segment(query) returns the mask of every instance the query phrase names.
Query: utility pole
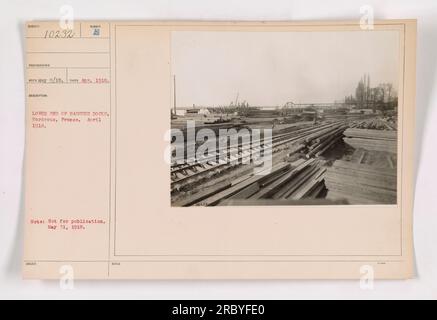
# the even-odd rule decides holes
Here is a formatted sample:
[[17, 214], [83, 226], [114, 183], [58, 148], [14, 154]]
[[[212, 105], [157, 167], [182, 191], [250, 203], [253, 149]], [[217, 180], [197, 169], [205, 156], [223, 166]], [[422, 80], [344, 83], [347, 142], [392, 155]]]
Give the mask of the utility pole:
[[175, 74], [173, 78], [174, 82], [173, 80], [174, 84], [174, 89], [173, 87], [174, 91], [174, 114], [176, 117], [176, 85]]

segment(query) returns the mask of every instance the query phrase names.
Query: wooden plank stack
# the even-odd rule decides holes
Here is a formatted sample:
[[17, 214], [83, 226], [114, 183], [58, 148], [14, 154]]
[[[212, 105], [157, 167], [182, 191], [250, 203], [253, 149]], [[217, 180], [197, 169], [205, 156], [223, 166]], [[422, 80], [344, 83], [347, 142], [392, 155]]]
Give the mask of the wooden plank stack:
[[253, 188], [253, 187], [263, 183], [263, 181], [268, 179], [273, 178], [285, 171], [290, 167], [290, 163], [279, 163], [273, 167], [269, 173], [264, 174], [261, 172], [255, 175], [247, 175], [246, 179], [239, 180], [237, 184], [233, 184], [228, 188], [220, 192], [210, 195], [202, 199], [197, 202], [191, 204], [197, 205], [212, 206], [217, 204], [220, 200], [225, 199], [231, 197], [236, 194], [241, 194], [241, 192], [247, 188]]
[[307, 159], [314, 157], [318, 157], [322, 155], [331, 148], [338, 142], [343, 138], [343, 132], [349, 126], [344, 122], [337, 122], [335, 123], [329, 124], [306, 132], [296, 139], [290, 140], [288, 142], [292, 143], [291, 150], [289, 155], [299, 152], [305, 154]]
[[378, 130], [360, 129], [350, 128], [344, 131], [344, 142], [348, 144], [357, 149], [362, 148], [367, 150], [382, 151], [393, 153], [397, 153], [397, 131], [388, 131]]
[[391, 119], [375, 118], [371, 118], [373, 119], [358, 120], [351, 123], [351, 128], [367, 129], [382, 130], [389, 130], [387, 131], [397, 130], [397, 124]]
[[376, 168], [370, 165], [354, 163], [347, 161], [337, 160], [327, 170], [325, 174], [325, 184], [328, 190], [327, 198], [332, 199], [347, 199], [350, 204], [372, 204], [376, 203], [387, 204], [395, 204], [397, 195], [396, 189], [397, 180], [396, 169], [386, 168]]
[[[261, 199], [296, 200], [305, 199], [313, 199], [319, 196], [325, 188], [323, 179], [326, 168], [321, 166], [319, 161], [313, 158], [307, 160], [303, 159], [299, 159], [287, 166], [279, 165], [284, 170], [275, 170], [261, 179], [248, 179], [244, 184], [236, 184], [234, 189], [239, 191], [220, 195], [221, 200], [247, 200], [251, 203], [255, 203]], [[209, 198], [206, 202], [210, 205], [218, 204], [215, 196], [213, 202]], [[206, 203], [203, 200], [203, 205]]]

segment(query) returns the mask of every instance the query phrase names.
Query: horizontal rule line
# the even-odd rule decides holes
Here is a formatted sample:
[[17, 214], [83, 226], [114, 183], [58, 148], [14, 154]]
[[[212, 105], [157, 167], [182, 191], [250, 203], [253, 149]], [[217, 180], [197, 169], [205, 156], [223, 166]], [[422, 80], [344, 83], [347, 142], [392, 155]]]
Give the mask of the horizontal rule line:
[[29, 66], [25, 68], [28, 69], [110, 69], [110, 67], [67, 67], [69, 66], [63, 67], [46, 67], [42, 66], [36, 67], [38, 66], [32, 67], [33, 66]]
[[198, 260], [164, 260], [159, 260], [94, 260], [87, 261], [77, 260], [25, 260], [24, 263], [61, 263], [65, 262], [88, 263], [101, 263], [106, 262], [119, 263], [130, 262], [128, 263], [143, 262], [286, 262], [301, 262], [316, 262], [320, 263], [341, 262], [382, 262], [386, 263], [397, 262], [403, 262], [403, 260], [341, 260]]
[[94, 82], [86, 83], [76, 83], [72, 82], [54, 83], [45, 83], [39, 82], [41, 83], [35, 82], [27, 82], [27, 84], [36, 85], [95, 85], [106, 85], [110, 84], [110, 82], [98, 83]]
[[115, 254], [114, 257], [140, 257], [144, 256], [151, 257], [183, 257], [188, 256], [197, 257], [201, 256], [202, 257], [273, 257], [332, 257], [399, 257], [403, 256], [399, 254], [385, 255], [380, 255], [376, 254], [370, 255], [371, 254], [363, 255], [345, 255], [347, 254], [330, 255], [326, 254], [326, 255], [321, 254], [317, 255], [305, 254], [300, 255], [298, 254], [266, 254], [262, 255], [258, 254], [234, 254], [236, 255], [228, 254], [204, 254], [200, 255], [192, 254], [146, 254], [148, 255], [140, 254], [136, 254], [138, 255], [133, 254], [129, 255], [130, 254]]
[[26, 37], [26, 39], [41, 39], [54, 40], [63, 39], [67, 40], [78, 39], [88, 39], [103, 40], [107, 40], [111, 38], [107, 37], [73, 37], [69, 38], [67, 37], [55, 37], [49, 38], [51, 37]]
[[58, 52], [54, 51], [46, 52], [32, 52], [28, 51], [27, 54], [109, 54], [109, 52]]

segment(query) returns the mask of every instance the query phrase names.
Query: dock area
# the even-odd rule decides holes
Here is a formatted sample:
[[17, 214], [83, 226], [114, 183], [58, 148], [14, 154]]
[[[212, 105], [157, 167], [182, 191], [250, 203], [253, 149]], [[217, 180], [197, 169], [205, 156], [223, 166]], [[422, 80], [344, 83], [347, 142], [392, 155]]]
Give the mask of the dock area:
[[[199, 159], [174, 159], [171, 165], [171, 192], [172, 206], [260, 205], [299, 205], [304, 204], [319, 205], [342, 204], [395, 204], [397, 196], [397, 125], [394, 118], [376, 114], [332, 114], [322, 117], [313, 114], [313, 119], [304, 116], [297, 121], [288, 121], [289, 117], [265, 113], [261, 116], [259, 111], [253, 117], [247, 116], [220, 123], [201, 124], [196, 130], [208, 128], [216, 132], [220, 129], [243, 129], [250, 133], [255, 129], [272, 129], [272, 136], [268, 143], [262, 136], [257, 140], [244, 140], [241, 135], [237, 146], [226, 150], [218, 148], [213, 154], [204, 155]], [[262, 172], [258, 163], [249, 159], [252, 153], [266, 147], [270, 148], [272, 157], [271, 167]], [[230, 154], [224, 158], [220, 157], [225, 150]], [[196, 141], [194, 149], [199, 147]]]

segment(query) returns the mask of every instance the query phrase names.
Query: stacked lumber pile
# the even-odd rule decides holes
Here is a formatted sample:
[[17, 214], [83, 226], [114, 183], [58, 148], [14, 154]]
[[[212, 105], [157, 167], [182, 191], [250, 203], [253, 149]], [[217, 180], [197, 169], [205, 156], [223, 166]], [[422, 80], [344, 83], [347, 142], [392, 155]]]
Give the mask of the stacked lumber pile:
[[370, 165], [354, 163], [348, 161], [336, 160], [332, 166], [328, 168], [325, 174], [325, 185], [328, 190], [327, 199], [347, 199], [350, 204], [372, 204], [376, 203], [389, 204], [396, 204], [397, 187], [396, 189], [397, 180], [396, 169], [384, 168], [376, 168]]
[[270, 169], [272, 170], [266, 169], [264, 173], [263, 171], [250, 174], [238, 179], [227, 186], [227, 188], [219, 192], [215, 191], [197, 198], [189, 203], [184, 203], [180, 206], [198, 205], [207, 206], [213, 206], [218, 204], [221, 200], [229, 198], [239, 194], [241, 195], [243, 191], [247, 192], [254, 189], [257, 190], [259, 185], [263, 185], [264, 181], [275, 178], [281, 175], [286, 171], [288, 171], [290, 167], [289, 163], [282, 162], [274, 166]]
[[[307, 159], [314, 157], [318, 158], [331, 148], [343, 138], [343, 133], [346, 128], [348, 128], [348, 124], [342, 120], [338, 122], [332, 123], [297, 131], [299, 134], [291, 138], [274, 144], [283, 144], [290, 143], [290, 149], [289, 156], [298, 152], [305, 155]], [[302, 133], [298, 131], [303, 131]]]
[[380, 151], [384, 151], [393, 153], [397, 153], [397, 131], [388, 131], [378, 130], [360, 129], [350, 128], [344, 131], [344, 142], [356, 148], [362, 148], [368, 150]]
[[309, 136], [305, 139], [306, 147], [306, 157], [308, 158], [321, 156], [343, 138], [343, 133], [348, 126], [340, 124], [322, 131]]
[[351, 128], [367, 129], [382, 130], [389, 130], [387, 131], [397, 130], [397, 126], [395, 122], [394, 122], [392, 118], [382, 119], [384, 118], [374, 118], [370, 119], [355, 121], [351, 124]]
[[299, 200], [303, 198], [314, 198], [318, 196], [324, 187], [323, 180], [323, 175], [326, 169], [326, 168], [320, 166], [320, 161], [313, 159], [306, 160], [302, 159], [298, 159], [291, 164], [289, 169], [279, 176], [266, 178], [257, 188], [240, 193], [234, 196], [233, 199], [282, 199]]
[[249, 163], [252, 153], [269, 150], [271, 148], [273, 154], [287, 149], [288, 156], [298, 153], [307, 158], [319, 157], [331, 148], [342, 139], [344, 130], [348, 127], [347, 123], [343, 121], [329, 123], [314, 126], [305, 124], [301, 127], [293, 128], [293, 130], [277, 134], [272, 138], [271, 142], [264, 143], [263, 137], [255, 141], [247, 142], [239, 141], [237, 146], [231, 148], [227, 146], [218, 149], [210, 155], [201, 157], [198, 159], [189, 159], [190, 161], [183, 159], [174, 159], [171, 168], [171, 189], [172, 193], [176, 193], [182, 190], [186, 191], [199, 182], [208, 179], [218, 176], [226, 172], [231, 168], [243, 163]]
[[323, 180], [326, 168], [322, 166], [320, 160], [314, 159], [302, 159], [302, 158], [290, 163], [282, 162], [274, 166], [272, 170], [255, 174], [254, 173], [240, 178], [227, 185], [222, 186], [222, 188], [216, 192], [204, 193], [200, 193], [188, 201], [179, 202], [177, 206], [188, 206], [192, 205], [213, 206], [225, 201], [242, 200], [248, 200], [248, 203], [255, 203], [260, 199], [286, 199], [290, 200], [311, 199], [315, 199], [326, 189]]

